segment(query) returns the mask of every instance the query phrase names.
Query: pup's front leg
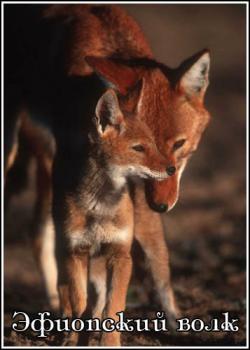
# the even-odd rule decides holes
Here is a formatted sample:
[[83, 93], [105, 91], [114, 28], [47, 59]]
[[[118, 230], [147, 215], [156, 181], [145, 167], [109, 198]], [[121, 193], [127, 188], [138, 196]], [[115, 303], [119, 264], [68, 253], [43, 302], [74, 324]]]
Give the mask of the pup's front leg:
[[101, 319], [106, 302], [107, 279], [106, 256], [101, 255], [101, 256], [96, 257], [92, 257], [90, 261], [90, 270], [89, 277], [91, 282], [92, 282], [95, 289], [96, 299], [95, 303], [93, 306], [93, 310], [92, 317], [95, 318]]
[[[117, 312], [124, 311], [126, 306], [126, 301], [127, 291], [131, 275], [132, 267], [132, 261], [130, 253], [130, 246], [112, 245], [110, 248], [108, 255], [108, 288], [107, 301], [106, 306], [103, 313], [103, 318], [113, 318], [117, 323], [118, 319]], [[112, 332], [103, 332], [101, 338], [101, 346], [121, 346], [121, 333], [117, 331]]]
[[[80, 318], [84, 312], [86, 308], [87, 302], [87, 290], [88, 252], [82, 252], [76, 254], [71, 253], [62, 259], [58, 265], [59, 275], [59, 285], [58, 285], [60, 297], [61, 307], [62, 311], [64, 312], [66, 317]], [[74, 346], [78, 344], [79, 337], [79, 333], [71, 331], [71, 332], [66, 334], [62, 345], [67, 346]]]

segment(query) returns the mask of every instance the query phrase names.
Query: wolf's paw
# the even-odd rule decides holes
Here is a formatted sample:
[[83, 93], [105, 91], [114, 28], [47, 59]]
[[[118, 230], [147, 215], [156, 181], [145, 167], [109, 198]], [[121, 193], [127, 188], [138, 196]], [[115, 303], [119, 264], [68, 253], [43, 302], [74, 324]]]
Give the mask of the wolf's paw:
[[166, 310], [166, 315], [168, 328], [171, 333], [175, 333], [177, 328], [178, 328], [178, 324], [176, 320], [180, 318], [181, 317], [181, 313], [179, 309], [176, 307]]

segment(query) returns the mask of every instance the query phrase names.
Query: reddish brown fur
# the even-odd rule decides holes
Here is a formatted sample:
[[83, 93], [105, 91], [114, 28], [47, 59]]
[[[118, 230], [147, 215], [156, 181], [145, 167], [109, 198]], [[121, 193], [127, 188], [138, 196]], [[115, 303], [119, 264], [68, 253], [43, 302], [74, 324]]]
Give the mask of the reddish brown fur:
[[[157, 146], [162, 154], [169, 162], [177, 166], [177, 173], [169, 179], [160, 183], [152, 182], [146, 192], [150, 192], [150, 200], [156, 204], [166, 203], [170, 209], [178, 198], [180, 173], [191, 153], [197, 148], [202, 132], [205, 128], [209, 119], [209, 115], [203, 105], [203, 100], [205, 89], [194, 94], [187, 94], [186, 87], [183, 83], [182, 78], [184, 71], [178, 70], [179, 78], [174, 84], [160, 66], [152, 67], [142, 64], [134, 66], [113, 60], [113, 58], [127, 60], [142, 59], [153, 60], [152, 52], [139, 26], [119, 6], [91, 5], [49, 5], [42, 15], [50, 21], [67, 24], [67, 31], [63, 38], [63, 73], [69, 77], [85, 77], [90, 75], [95, 71], [108, 81], [113, 84], [122, 95], [128, 93], [127, 97], [120, 96], [120, 100], [124, 110], [132, 111], [135, 103], [129, 92], [138, 79], [142, 79], [143, 87], [139, 113], [141, 120], [145, 121], [154, 135]], [[148, 208], [143, 188], [137, 187], [135, 194], [135, 237], [140, 243], [146, 255], [156, 286], [163, 309], [173, 320], [178, 313], [171, 287], [167, 248], [164, 242], [164, 235], [160, 216]], [[65, 306], [65, 313], [70, 315], [71, 311], [67, 300], [69, 292], [64, 283], [67, 273], [64, 268], [59, 268], [59, 278], [62, 282], [60, 296]], [[127, 288], [126, 284], [117, 286], [114, 278], [113, 297], [118, 304], [115, 308], [124, 307], [124, 300], [119, 301], [119, 290]], [[74, 206], [69, 200], [68, 204], [71, 208], [74, 218], [71, 222], [72, 229], [82, 224], [81, 219], [76, 213]], [[83, 267], [76, 256], [72, 261], [67, 262], [67, 266], [71, 266], [70, 271], [82, 271]], [[186, 142], [180, 150], [173, 152], [173, 144], [181, 138], [185, 138]], [[115, 336], [111, 333], [103, 339], [103, 344], [112, 345], [116, 343]], [[118, 265], [113, 257], [109, 263], [117, 267], [116, 275], [122, 274], [123, 263]], [[40, 152], [36, 146], [34, 152], [39, 163], [41, 160], [40, 156], [44, 151], [43, 145]], [[126, 262], [128, 250], [124, 253], [117, 246], [117, 253]], [[79, 297], [80, 310], [84, 308], [85, 302]], [[74, 278], [74, 273], [69, 273], [74, 283], [78, 283]], [[47, 194], [40, 201], [47, 201]], [[32, 76], [32, 72], [27, 71], [27, 76]], [[35, 139], [31, 140], [31, 144], [36, 143]], [[47, 52], [42, 52], [46, 58]], [[114, 312], [113, 308], [109, 314]], [[129, 274], [129, 268], [126, 273]]]
[[[105, 56], [125, 59], [138, 58], [153, 59], [153, 54], [141, 30], [135, 21], [117, 6], [98, 5], [94, 6], [81, 6], [70, 5], [64, 6], [52, 5], [45, 13], [48, 18], [74, 18], [66, 44], [67, 52], [67, 63], [65, 67], [67, 74], [78, 76], [89, 74], [93, 71], [90, 66], [112, 83], [116, 85], [122, 94], [126, 93], [143, 75], [144, 85], [144, 96], [140, 115], [154, 133], [158, 148], [165, 156], [170, 157], [171, 147], [173, 143], [180, 135], [185, 134], [188, 141], [181, 155], [188, 154], [196, 148], [203, 130], [207, 124], [209, 116], [203, 105], [203, 93], [188, 100], [179, 82], [175, 89], [170, 88], [170, 83], [166, 77], [159, 68], [131, 67], [105, 60]], [[170, 208], [176, 202], [178, 194], [178, 181], [166, 180], [164, 185], [154, 183], [152, 197], [156, 203], [167, 203]], [[88, 66], [82, 59], [87, 56]], [[129, 35], [124, 34], [128, 29]], [[174, 158], [173, 163], [179, 161]]]
[[[171, 160], [164, 158], [155, 146], [155, 142], [149, 129], [141, 120], [132, 118], [127, 118], [125, 122], [125, 131], [122, 136], [118, 134], [116, 130], [111, 130], [105, 137], [105, 144], [104, 146], [107, 153], [112, 155], [112, 163], [121, 165], [127, 165], [128, 163], [138, 165], [140, 164], [147, 167], [152, 170], [165, 172], [167, 166], [171, 164]], [[139, 154], [130, 147], [137, 144], [141, 144], [144, 148], [143, 154]]]
[[[111, 318], [118, 321], [117, 313], [125, 310], [127, 290], [131, 274], [132, 264], [130, 252], [133, 239], [133, 207], [125, 179], [130, 176], [142, 177], [149, 176], [160, 179], [167, 176], [165, 159], [159, 152], [149, 129], [135, 114], [125, 117], [119, 107], [118, 100], [114, 91], [109, 88], [98, 101], [96, 109], [96, 131], [90, 130], [89, 136], [92, 152], [87, 153], [84, 165], [86, 169], [81, 178], [80, 184], [74, 183], [70, 190], [53, 185], [57, 194], [54, 194], [53, 210], [57, 241], [56, 253], [59, 272], [59, 278], [58, 283], [62, 312], [77, 318], [83, 315], [87, 307], [88, 263], [89, 257], [100, 254], [106, 259], [106, 266], [103, 266], [109, 278], [105, 308], [101, 313], [103, 318]], [[120, 332], [107, 333], [103, 332], [101, 339], [101, 345], [120, 345]], [[75, 345], [78, 341], [77, 334], [69, 333], [65, 340], [64, 345]], [[143, 153], [134, 149], [135, 145], [143, 147]], [[65, 196], [57, 198], [59, 191], [65, 191]]]

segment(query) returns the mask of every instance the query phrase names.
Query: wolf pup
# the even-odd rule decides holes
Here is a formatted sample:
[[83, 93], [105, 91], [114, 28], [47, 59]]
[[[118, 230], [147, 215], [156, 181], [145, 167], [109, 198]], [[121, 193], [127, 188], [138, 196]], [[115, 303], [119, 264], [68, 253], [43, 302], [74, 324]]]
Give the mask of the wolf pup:
[[[125, 116], [120, 109], [118, 99], [114, 91], [110, 89], [101, 96], [96, 107], [96, 126], [89, 134], [89, 141], [86, 147], [86, 156], [82, 161], [82, 173], [78, 181], [70, 191], [66, 189], [62, 196], [60, 192], [65, 190], [57, 187], [54, 203], [54, 217], [57, 237], [56, 250], [59, 277], [58, 284], [62, 312], [65, 317], [81, 317], [86, 308], [87, 300], [88, 260], [90, 256], [101, 255], [105, 256], [109, 282], [106, 303], [102, 317], [117, 319], [116, 313], [124, 310], [128, 285], [130, 278], [132, 265], [130, 252], [134, 229], [133, 220], [133, 206], [127, 186], [127, 179], [132, 177], [149, 178], [161, 181], [174, 172], [174, 166], [170, 163], [166, 169], [166, 160], [159, 152], [148, 128], [136, 115]], [[101, 345], [120, 345], [120, 332], [102, 333]], [[73, 332], [65, 340], [64, 345], [72, 345], [77, 343], [78, 334]]]

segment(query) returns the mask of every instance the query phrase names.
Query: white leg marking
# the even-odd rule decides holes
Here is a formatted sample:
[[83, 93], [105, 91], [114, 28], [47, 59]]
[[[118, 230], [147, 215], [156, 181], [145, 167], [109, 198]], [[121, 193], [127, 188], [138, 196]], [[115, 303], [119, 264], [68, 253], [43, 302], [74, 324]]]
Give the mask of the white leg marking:
[[44, 227], [44, 232], [42, 236], [41, 251], [41, 255], [39, 259], [40, 263], [40, 266], [44, 280], [47, 293], [49, 301], [51, 307], [54, 311], [58, 311], [59, 307], [59, 300], [57, 288], [57, 271], [55, 255], [55, 234], [52, 219], [49, 219]]

